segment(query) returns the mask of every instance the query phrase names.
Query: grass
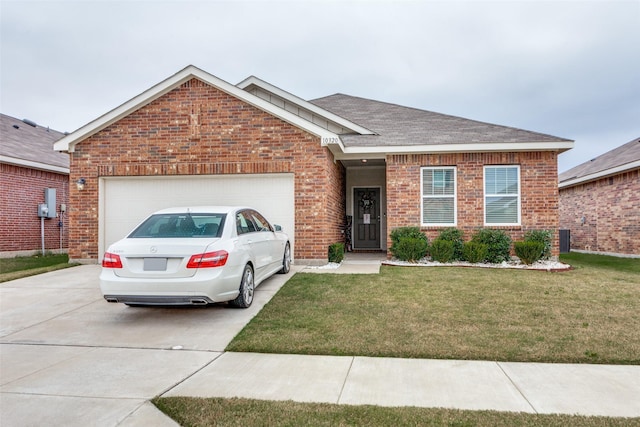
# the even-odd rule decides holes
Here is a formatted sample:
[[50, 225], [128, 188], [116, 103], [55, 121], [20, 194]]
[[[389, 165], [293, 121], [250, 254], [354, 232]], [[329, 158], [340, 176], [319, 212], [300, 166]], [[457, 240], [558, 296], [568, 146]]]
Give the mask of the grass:
[[316, 404], [288, 402], [275, 402], [235, 398], [231, 399], [170, 397], [156, 399], [152, 402], [182, 426], [283, 426], [299, 427], [304, 426], [426, 426], [490, 427], [533, 426], [564, 427], [637, 426], [640, 418], [619, 418], [560, 415], [549, 415], [487, 411], [467, 411], [451, 409], [439, 409], [408, 407], [398, 408], [325, 404]]
[[0, 258], [0, 282], [3, 282], [48, 272], [77, 265], [73, 263], [68, 263], [69, 259], [67, 254], [56, 254], [46, 253], [45, 256], [39, 255], [9, 258]]
[[308, 354], [375, 356], [393, 357], [571, 363], [640, 364], [640, 260], [580, 254], [562, 259], [576, 267], [572, 271], [557, 273], [541, 271], [443, 267], [437, 268], [413, 268], [384, 266], [380, 275], [296, 274], [228, 346], [227, 351]]

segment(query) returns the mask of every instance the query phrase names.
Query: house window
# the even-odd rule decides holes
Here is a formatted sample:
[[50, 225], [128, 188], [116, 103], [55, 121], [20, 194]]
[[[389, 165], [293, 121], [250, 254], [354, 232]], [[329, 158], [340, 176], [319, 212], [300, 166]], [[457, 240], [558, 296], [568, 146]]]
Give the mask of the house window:
[[484, 171], [485, 225], [516, 225], [520, 224], [520, 170], [519, 166], [485, 166]]
[[455, 167], [425, 167], [421, 169], [421, 192], [422, 196], [421, 200], [422, 222], [422, 226], [452, 226], [456, 225], [457, 210], [456, 195], [456, 171]]

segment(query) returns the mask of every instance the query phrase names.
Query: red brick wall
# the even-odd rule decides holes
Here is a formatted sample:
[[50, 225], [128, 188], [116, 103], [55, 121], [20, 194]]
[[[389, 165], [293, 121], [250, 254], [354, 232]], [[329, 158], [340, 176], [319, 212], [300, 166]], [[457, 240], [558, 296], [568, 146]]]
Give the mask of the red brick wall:
[[[575, 249], [626, 254], [633, 254], [640, 255], [640, 170], [637, 170], [566, 188], [560, 189], [560, 229], [570, 229], [571, 239], [571, 248]], [[585, 224], [581, 222], [581, 217], [585, 217]]]
[[98, 259], [98, 178], [102, 176], [178, 175], [272, 173], [293, 172], [295, 193], [295, 253], [297, 259], [326, 259], [328, 245], [340, 239], [340, 227], [344, 214], [344, 170], [340, 164], [335, 164], [329, 150], [321, 146], [319, 138], [245, 103], [198, 80], [193, 79], [76, 145], [71, 161], [71, 182], [83, 176], [88, 182], [81, 193], [72, 187], [70, 199], [72, 229], [69, 252], [72, 259]]
[[[41, 221], [37, 214], [38, 205], [44, 202], [44, 188], [56, 188], [56, 211], [59, 212], [60, 204], [68, 204], [68, 175], [50, 172], [1, 163], [0, 171], [0, 252], [29, 251], [38, 251], [42, 249], [41, 232]], [[44, 219], [45, 250], [60, 250], [60, 238], [62, 232], [62, 249], [68, 248], [68, 227], [69, 223], [67, 217], [63, 215], [62, 220], [64, 227], [59, 227], [60, 218]]]
[[[554, 231], [554, 239], [552, 255], [558, 255], [558, 197], [557, 152], [513, 152], [511, 153], [478, 153], [395, 155], [387, 156], [387, 219], [389, 232], [398, 227], [405, 226], [419, 226], [421, 222], [420, 168], [427, 166], [455, 166], [457, 170], [457, 228], [464, 232], [465, 240], [469, 240], [475, 231], [484, 227], [484, 201], [483, 178], [485, 165], [519, 165], [521, 181], [521, 226], [489, 227], [502, 229], [509, 234], [514, 241], [521, 240], [525, 231], [545, 229]], [[425, 233], [432, 241], [444, 227], [422, 227]], [[387, 245], [391, 246], [389, 235]]]

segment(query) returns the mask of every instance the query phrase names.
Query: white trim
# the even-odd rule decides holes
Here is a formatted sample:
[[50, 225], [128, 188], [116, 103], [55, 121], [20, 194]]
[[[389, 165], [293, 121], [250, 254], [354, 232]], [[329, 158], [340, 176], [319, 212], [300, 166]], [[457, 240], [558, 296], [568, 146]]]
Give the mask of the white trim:
[[[483, 222], [485, 227], [490, 227], [494, 226], [496, 227], [507, 226], [521, 226], [521, 208], [522, 186], [520, 165], [505, 165], [483, 165]], [[486, 180], [486, 170], [490, 168], [494, 169], [499, 168], [514, 168], [514, 166], [517, 170], [518, 191], [517, 196], [517, 223], [486, 223], [487, 205]], [[497, 195], [493, 194], [488, 197], [496, 197]], [[512, 197], [515, 195], [504, 195]]]
[[54, 145], [54, 150], [73, 152], [75, 144], [87, 138], [160, 97], [193, 78], [196, 78], [222, 91], [310, 133], [321, 138], [340, 138], [335, 134], [300, 117], [276, 106], [212, 75], [192, 65], [191, 65], [100, 117], [59, 140]]
[[360, 158], [364, 155], [383, 155], [375, 158], [384, 158], [384, 155], [403, 154], [425, 154], [491, 152], [520, 152], [543, 151], [555, 151], [562, 152], [573, 148], [574, 142], [529, 142], [527, 143], [487, 143], [423, 145], [383, 146], [371, 146], [345, 147], [343, 154], [337, 157], [338, 160]]
[[637, 161], [611, 168], [584, 176], [583, 177], [571, 178], [558, 184], [560, 189], [603, 178], [608, 176], [617, 174], [638, 168], [640, 168], [640, 160]]
[[62, 167], [50, 165], [48, 164], [21, 159], [0, 155], [0, 162], [19, 166], [53, 172], [69, 175], [71, 169]]
[[376, 133], [355, 123], [334, 114], [296, 96], [277, 87], [254, 76], [250, 76], [235, 86], [244, 90], [252, 84], [262, 89], [288, 101], [296, 105], [328, 120], [334, 122], [359, 134], [366, 135], [376, 135]]
[[[422, 227], [456, 227], [457, 225], [457, 167], [455, 166], [424, 166], [420, 168], [420, 219]], [[424, 196], [424, 169], [433, 170], [453, 170], [454, 183], [454, 190], [453, 195], [442, 195], [442, 197], [452, 197], [454, 201], [453, 214], [453, 223], [424, 223], [424, 204], [425, 198], [436, 198], [441, 196]]]

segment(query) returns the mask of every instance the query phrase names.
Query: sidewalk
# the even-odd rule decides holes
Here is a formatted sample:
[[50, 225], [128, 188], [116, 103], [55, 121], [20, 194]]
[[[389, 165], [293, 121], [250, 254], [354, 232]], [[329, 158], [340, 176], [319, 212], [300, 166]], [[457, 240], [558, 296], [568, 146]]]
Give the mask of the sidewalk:
[[351, 252], [346, 253], [343, 261], [339, 265], [335, 264], [329, 264], [322, 266], [306, 266], [300, 271], [306, 273], [313, 273], [320, 274], [324, 273], [341, 274], [375, 274], [379, 273], [382, 261], [387, 260], [386, 253], [380, 252], [363, 253]]
[[640, 417], [640, 366], [623, 366], [527, 363], [380, 358], [341, 356], [314, 356], [225, 352], [202, 370], [167, 392], [164, 396], [219, 397], [225, 398], [240, 397], [267, 400], [282, 400], [357, 405], [436, 407], [476, 410], [489, 410], [553, 414], [575, 414], [591, 416]]

